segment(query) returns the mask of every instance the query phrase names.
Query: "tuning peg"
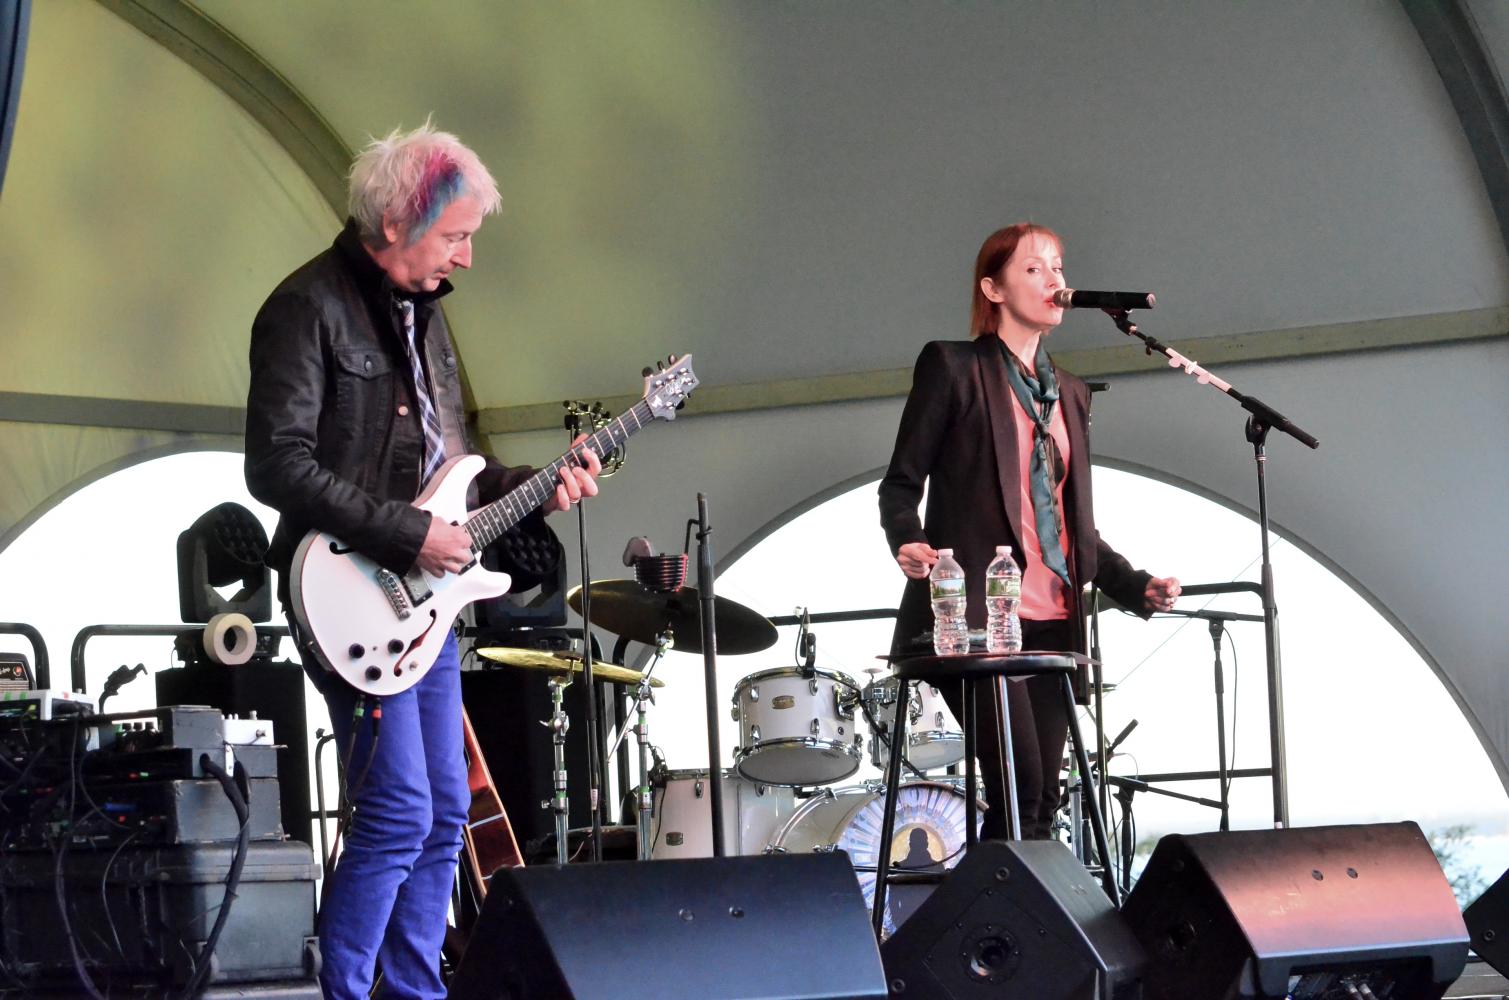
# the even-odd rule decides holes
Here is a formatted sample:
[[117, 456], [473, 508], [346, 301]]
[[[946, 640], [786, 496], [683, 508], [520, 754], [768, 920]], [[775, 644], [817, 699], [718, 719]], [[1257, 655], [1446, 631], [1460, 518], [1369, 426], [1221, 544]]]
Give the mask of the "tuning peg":
[[647, 378], [652, 376], [656, 373], [654, 371], [651, 367], [647, 366], [642, 369], [642, 376]]
[[656, 365], [657, 371], [664, 371], [665, 366], [663, 362], [657, 360]]

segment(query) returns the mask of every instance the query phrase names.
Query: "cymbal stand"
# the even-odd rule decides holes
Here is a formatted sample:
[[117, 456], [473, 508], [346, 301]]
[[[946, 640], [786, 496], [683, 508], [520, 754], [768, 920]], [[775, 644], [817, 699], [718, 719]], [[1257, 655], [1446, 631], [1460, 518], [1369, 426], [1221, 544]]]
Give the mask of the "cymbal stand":
[[540, 723], [551, 730], [553, 749], [553, 796], [541, 803], [542, 807], [553, 810], [556, 836], [557, 863], [564, 866], [568, 863], [569, 802], [568, 791], [568, 775], [565, 756], [566, 737], [570, 727], [570, 721], [564, 707], [564, 689], [572, 683], [570, 676], [553, 675], [549, 679], [553, 710], [550, 719]]
[[[654, 802], [650, 778], [650, 748], [646, 706], [654, 702], [651, 676], [666, 650], [674, 645], [673, 632], [667, 630], [657, 634], [654, 655], [650, 664], [643, 673], [637, 687], [635, 699], [636, 724], [633, 728], [638, 746], [639, 784], [636, 791], [637, 801], [636, 836], [639, 860], [650, 860], [652, 846]], [[630, 729], [622, 728], [608, 756], [611, 761]]]

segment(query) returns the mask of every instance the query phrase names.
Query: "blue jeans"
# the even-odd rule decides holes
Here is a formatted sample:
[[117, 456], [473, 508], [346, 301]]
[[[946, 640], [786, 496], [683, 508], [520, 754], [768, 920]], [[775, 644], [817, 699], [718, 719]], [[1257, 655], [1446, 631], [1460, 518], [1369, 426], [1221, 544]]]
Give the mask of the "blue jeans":
[[356, 725], [355, 744], [351, 744], [357, 692], [331, 673], [316, 680], [327, 702], [339, 752], [350, 757], [346, 777], [353, 803], [352, 821], [337, 864], [325, 889], [319, 927], [322, 960], [321, 985], [326, 1000], [367, 1000], [377, 961], [383, 970], [382, 998], [429, 1000], [446, 996], [438, 968], [456, 864], [470, 800], [463, 746], [459, 656], [456, 636], [449, 636], [435, 664], [418, 684], [401, 694], [381, 699], [381, 718], [374, 750], [371, 706]]

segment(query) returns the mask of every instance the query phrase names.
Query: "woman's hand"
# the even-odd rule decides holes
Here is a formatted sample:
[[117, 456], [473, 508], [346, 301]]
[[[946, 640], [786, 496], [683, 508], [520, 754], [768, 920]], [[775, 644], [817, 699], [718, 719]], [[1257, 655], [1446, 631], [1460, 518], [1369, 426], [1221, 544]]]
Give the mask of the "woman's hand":
[[1181, 591], [1181, 585], [1177, 578], [1153, 578], [1148, 581], [1144, 594], [1144, 604], [1147, 610], [1157, 612], [1171, 610]]
[[896, 561], [907, 577], [915, 579], [923, 579], [927, 577], [932, 567], [938, 560], [938, 552], [926, 542], [911, 542], [901, 546], [897, 552]]

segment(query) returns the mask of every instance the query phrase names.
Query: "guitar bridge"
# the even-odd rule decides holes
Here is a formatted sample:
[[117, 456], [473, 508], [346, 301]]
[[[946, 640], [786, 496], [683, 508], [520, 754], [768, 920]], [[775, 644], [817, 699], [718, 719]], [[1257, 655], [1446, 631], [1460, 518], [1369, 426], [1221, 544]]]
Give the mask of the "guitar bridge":
[[384, 568], [380, 568], [375, 575], [376, 581], [399, 621], [405, 620], [411, 616], [411, 606], [405, 595], [405, 589], [404, 582], [394, 573]]

